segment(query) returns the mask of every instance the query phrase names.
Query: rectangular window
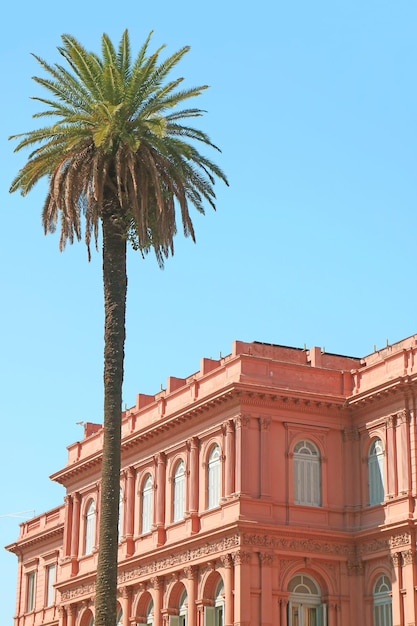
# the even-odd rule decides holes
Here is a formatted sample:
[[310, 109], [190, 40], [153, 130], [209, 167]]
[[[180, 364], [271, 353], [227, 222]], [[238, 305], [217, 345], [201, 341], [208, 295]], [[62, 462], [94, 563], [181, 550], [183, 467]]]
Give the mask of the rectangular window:
[[35, 606], [35, 594], [36, 572], [31, 572], [27, 574], [27, 584], [26, 607], [26, 611], [29, 612], [33, 611]]
[[56, 580], [56, 568], [55, 564], [53, 564], [46, 567], [46, 606], [52, 606], [55, 602], [55, 595], [54, 584]]

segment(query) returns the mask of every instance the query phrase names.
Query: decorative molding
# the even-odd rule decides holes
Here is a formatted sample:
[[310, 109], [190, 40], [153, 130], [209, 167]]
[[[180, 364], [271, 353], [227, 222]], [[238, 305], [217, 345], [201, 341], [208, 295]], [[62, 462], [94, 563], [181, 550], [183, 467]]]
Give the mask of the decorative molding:
[[306, 552], [312, 552], [324, 554], [350, 555], [352, 551], [352, 547], [345, 544], [336, 544], [310, 539], [297, 539], [281, 537], [276, 538], [269, 535], [258, 535], [246, 533], [242, 535], [242, 544], [260, 547], [266, 547], [275, 549]]
[[402, 555], [403, 565], [408, 565], [412, 564], [416, 562], [416, 552], [413, 550], [408, 550], [403, 552], [402, 551]]
[[66, 602], [74, 599], [84, 595], [90, 595], [94, 594], [95, 590], [95, 581], [90, 583], [86, 583], [74, 588], [66, 590], [61, 592], [61, 601]]
[[237, 550], [231, 554], [233, 561], [235, 565], [241, 565], [250, 563], [252, 555], [252, 553], [247, 551], [241, 550]]
[[259, 556], [260, 562], [262, 567], [268, 567], [272, 566], [274, 558], [274, 557], [273, 553], [271, 553], [259, 552]]
[[[118, 584], [122, 585], [130, 581], [143, 577], [148, 577], [154, 586], [156, 580], [163, 580], [162, 576], [155, 576], [156, 573], [171, 569], [201, 558], [223, 552], [239, 545], [239, 536], [236, 534], [211, 543], [207, 543], [203, 545], [177, 554], [173, 554], [164, 558], [146, 563], [133, 568], [120, 571], [118, 575]], [[95, 582], [90, 582], [61, 592], [61, 601], [66, 602], [84, 595], [92, 595], [95, 591]], [[209, 567], [213, 567], [214, 560], [211, 558]], [[183, 570], [186, 574], [186, 568], [182, 567]]]
[[389, 539], [374, 539], [367, 543], [360, 544], [358, 547], [358, 553], [362, 556], [371, 553], [383, 551], [388, 551], [390, 547]]
[[397, 535], [393, 535], [393, 536], [389, 538], [389, 546], [391, 549], [411, 544], [411, 535], [408, 531]]
[[357, 561], [347, 561], [346, 565], [347, 571], [348, 576], [356, 576], [363, 575], [364, 573], [364, 565], [362, 561], [355, 560]]
[[227, 568], [231, 568], [233, 565], [233, 559], [230, 553], [225, 555], [222, 555], [220, 558], [221, 564], [222, 562], [223, 567]]
[[342, 435], [343, 441], [358, 441], [360, 438], [360, 434], [358, 429], [354, 427], [352, 428], [346, 428], [342, 431]]
[[260, 417], [259, 419], [261, 430], [269, 431], [270, 429], [271, 421], [271, 417]]

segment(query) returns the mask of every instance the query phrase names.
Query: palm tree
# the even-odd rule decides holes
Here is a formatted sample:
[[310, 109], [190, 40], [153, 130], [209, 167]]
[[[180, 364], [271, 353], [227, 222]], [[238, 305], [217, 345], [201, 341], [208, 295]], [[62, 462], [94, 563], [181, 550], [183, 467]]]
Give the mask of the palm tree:
[[190, 204], [203, 214], [205, 201], [214, 208], [214, 184], [216, 178], [228, 183], [223, 171], [196, 148], [201, 144], [218, 150], [205, 133], [183, 122], [203, 115], [199, 108], [181, 108], [183, 102], [200, 94], [207, 87], [179, 88], [183, 78], [168, 80], [167, 76], [188, 51], [187, 46], [160, 62], [161, 47], [152, 54], [148, 53], [150, 34], [134, 60], [131, 56], [129, 38], [126, 30], [116, 50], [106, 33], [101, 38], [101, 57], [87, 50], [72, 36], [63, 34], [59, 51], [66, 64], [50, 64], [35, 55], [47, 77], [34, 77], [35, 81], [47, 90], [49, 97], [34, 97], [46, 108], [33, 117], [53, 116], [54, 124], [11, 137], [18, 140], [16, 151], [31, 147], [29, 158], [11, 184], [10, 192], [19, 191], [25, 196], [44, 175], [49, 179], [49, 185], [42, 215], [44, 233], [54, 232], [58, 224], [60, 228], [60, 249], [82, 237], [82, 221], [89, 259], [91, 239], [98, 246], [99, 228], [101, 223], [105, 312], [104, 383], [104, 433], [100, 514], [99, 553], [96, 586], [95, 626], [113, 626], [116, 622], [117, 569], [122, 393], [124, 358], [126, 294], [127, 290], [126, 251], [128, 242], [143, 255], [153, 248], [160, 266], [174, 250], [173, 239], [176, 232], [176, 208], [180, 211], [184, 235], [195, 239], [193, 226], [189, 213]]

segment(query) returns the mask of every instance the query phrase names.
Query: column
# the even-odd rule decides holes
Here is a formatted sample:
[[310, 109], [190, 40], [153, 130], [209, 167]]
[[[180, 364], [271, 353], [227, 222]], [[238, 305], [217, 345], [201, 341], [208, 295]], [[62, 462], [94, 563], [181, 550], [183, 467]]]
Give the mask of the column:
[[67, 611], [65, 607], [59, 606], [58, 608], [59, 622], [59, 626], [67, 626]]
[[397, 464], [396, 444], [395, 435], [395, 423], [394, 425], [395, 416], [391, 415], [386, 420], [386, 440], [385, 463], [385, 467], [387, 479], [387, 495], [393, 497], [398, 494], [397, 471], [396, 472]]
[[225, 448], [226, 453], [225, 468], [225, 498], [230, 497], [235, 491], [235, 434], [233, 420], [229, 420], [224, 424], [226, 437]]
[[197, 568], [194, 566], [190, 566], [183, 569], [186, 575], [188, 580], [187, 590], [188, 600], [188, 607], [187, 626], [196, 626], [197, 622], [196, 598], [197, 590]]
[[329, 601], [328, 606], [328, 626], [337, 626], [337, 606], [336, 602], [332, 601]]
[[76, 605], [74, 604], [70, 604], [68, 607], [67, 611], [68, 619], [68, 626], [75, 626], [76, 610]]
[[123, 588], [121, 601], [122, 607], [122, 616], [123, 626], [130, 626], [130, 617], [132, 605], [132, 587], [128, 586]]
[[287, 622], [287, 614], [288, 598], [281, 598], [280, 601], [280, 626], [286, 626]]
[[133, 542], [134, 528], [135, 482], [135, 471], [133, 467], [128, 467], [126, 474], [126, 492], [125, 515], [125, 524], [126, 546], [126, 557], [132, 556], [134, 552], [134, 540]]
[[222, 563], [225, 569], [224, 578], [225, 608], [224, 606], [224, 626], [233, 626], [234, 621], [233, 616], [233, 560], [230, 554], [228, 554], [221, 557]]
[[249, 465], [244, 455], [248, 453], [247, 446], [247, 434], [250, 421], [250, 416], [245, 416], [239, 415], [235, 420], [235, 433], [236, 446], [235, 465], [235, 488], [237, 493], [248, 493], [248, 475]]
[[260, 476], [261, 480], [260, 489], [260, 496], [263, 498], [269, 498], [271, 494], [270, 487], [270, 475], [271, 470], [270, 463], [270, 431], [271, 417], [259, 417], [261, 437], [260, 438], [260, 454], [259, 458], [260, 466]]
[[416, 553], [412, 548], [403, 552], [402, 553], [402, 585], [406, 595], [403, 596], [404, 612], [404, 624], [415, 624], [415, 588], [414, 581], [415, 559]]
[[73, 506], [71, 542], [71, 576], [77, 575], [78, 571], [79, 540], [80, 526], [80, 518], [81, 496], [77, 491], [73, 496]]
[[154, 619], [153, 626], [162, 626], [163, 621], [162, 616], [162, 607], [163, 585], [164, 578], [159, 576], [152, 578], [150, 582], [153, 586], [155, 593], [153, 594], [154, 608]]
[[67, 495], [64, 497], [65, 507], [65, 519], [64, 528], [63, 551], [63, 556], [65, 557], [71, 555], [71, 540], [73, 516], [73, 501], [71, 495]]
[[198, 532], [200, 527], [198, 515], [199, 504], [198, 500], [199, 492], [199, 441], [197, 437], [194, 437], [188, 440], [189, 454], [189, 464], [190, 470], [188, 486], [188, 494], [189, 510], [191, 521], [191, 533], [194, 534]]
[[250, 590], [250, 569], [251, 553], [239, 550], [232, 554], [234, 565], [235, 592], [234, 603], [234, 624], [241, 626], [252, 626], [251, 617]]
[[403, 626], [404, 622], [404, 614], [401, 590], [402, 588], [402, 576], [401, 557], [401, 553], [398, 552], [391, 554], [392, 563], [394, 570], [394, 575], [392, 579], [392, 602], [393, 622], [393, 626]]
[[166, 539], [165, 524], [165, 502], [166, 480], [166, 457], [164, 453], [159, 453], [156, 457], [156, 464], [157, 466], [156, 471], [157, 481], [156, 490], [156, 510], [155, 521], [157, 529], [157, 545], [158, 547], [164, 544]]
[[405, 410], [398, 413], [396, 417], [396, 449], [401, 451], [401, 453], [397, 458], [398, 468], [397, 466], [398, 482], [398, 488], [399, 494], [409, 494], [411, 487], [410, 462], [410, 448], [409, 425], [409, 416]]
[[273, 553], [259, 553], [259, 556], [261, 568], [261, 620], [262, 626], [271, 626], [273, 622], [272, 615], [272, 575]]

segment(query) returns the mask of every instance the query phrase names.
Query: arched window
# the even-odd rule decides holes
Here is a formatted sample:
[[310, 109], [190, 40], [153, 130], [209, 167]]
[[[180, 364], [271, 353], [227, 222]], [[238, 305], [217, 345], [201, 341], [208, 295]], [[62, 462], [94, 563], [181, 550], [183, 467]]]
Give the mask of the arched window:
[[149, 532], [151, 530], [152, 518], [152, 506], [153, 484], [152, 478], [150, 474], [148, 474], [143, 484], [142, 494], [141, 499], [142, 505], [141, 526], [141, 530], [142, 534]]
[[314, 579], [304, 574], [298, 574], [291, 579], [288, 588], [290, 595], [288, 607], [288, 626], [326, 626], [327, 622], [326, 613], [326, 605], [322, 603], [321, 594], [321, 590]]
[[175, 469], [173, 481], [173, 521], [176, 522], [183, 519], [184, 515], [185, 484], [185, 467], [184, 463], [181, 459], [177, 464]]
[[187, 594], [185, 590], [184, 590], [180, 598], [178, 606], [178, 615], [169, 615], [169, 626], [187, 626], [187, 613], [188, 609], [187, 604]]
[[205, 626], [224, 626], [224, 586], [223, 581], [224, 580], [220, 579], [216, 587], [214, 598], [214, 607], [206, 606], [204, 609], [204, 622]]
[[371, 444], [368, 455], [368, 473], [369, 495], [369, 504], [372, 505], [378, 504], [384, 501], [384, 454], [383, 445], [381, 439], [375, 438]]
[[220, 450], [218, 445], [214, 445], [211, 449], [208, 459], [207, 470], [207, 488], [208, 492], [207, 499], [207, 508], [211, 509], [219, 505], [220, 497]]
[[90, 554], [95, 546], [95, 539], [96, 517], [96, 509], [95, 502], [92, 498], [88, 504], [86, 511], [85, 520], [85, 533], [84, 550], [84, 554]]
[[381, 575], [376, 581], [374, 586], [373, 593], [374, 615], [374, 619], [373, 626], [392, 626], [392, 611], [391, 588], [391, 583], [387, 576]]
[[120, 609], [117, 614], [116, 621], [116, 626], [123, 626], [123, 613], [122, 609]]
[[154, 624], [154, 607], [153, 600], [150, 600], [150, 601], [147, 608], [146, 615], [146, 626], [153, 626]]
[[318, 448], [310, 440], [299, 440], [294, 449], [294, 503], [312, 506], [321, 506], [321, 462]]
[[181, 597], [179, 604], [179, 613], [178, 618], [179, 616], [178, 622], [179, 626], [187, 626], [187, 610], [188, 612], [187, 603], [187, 595], [186, 591], [184, 591]]

